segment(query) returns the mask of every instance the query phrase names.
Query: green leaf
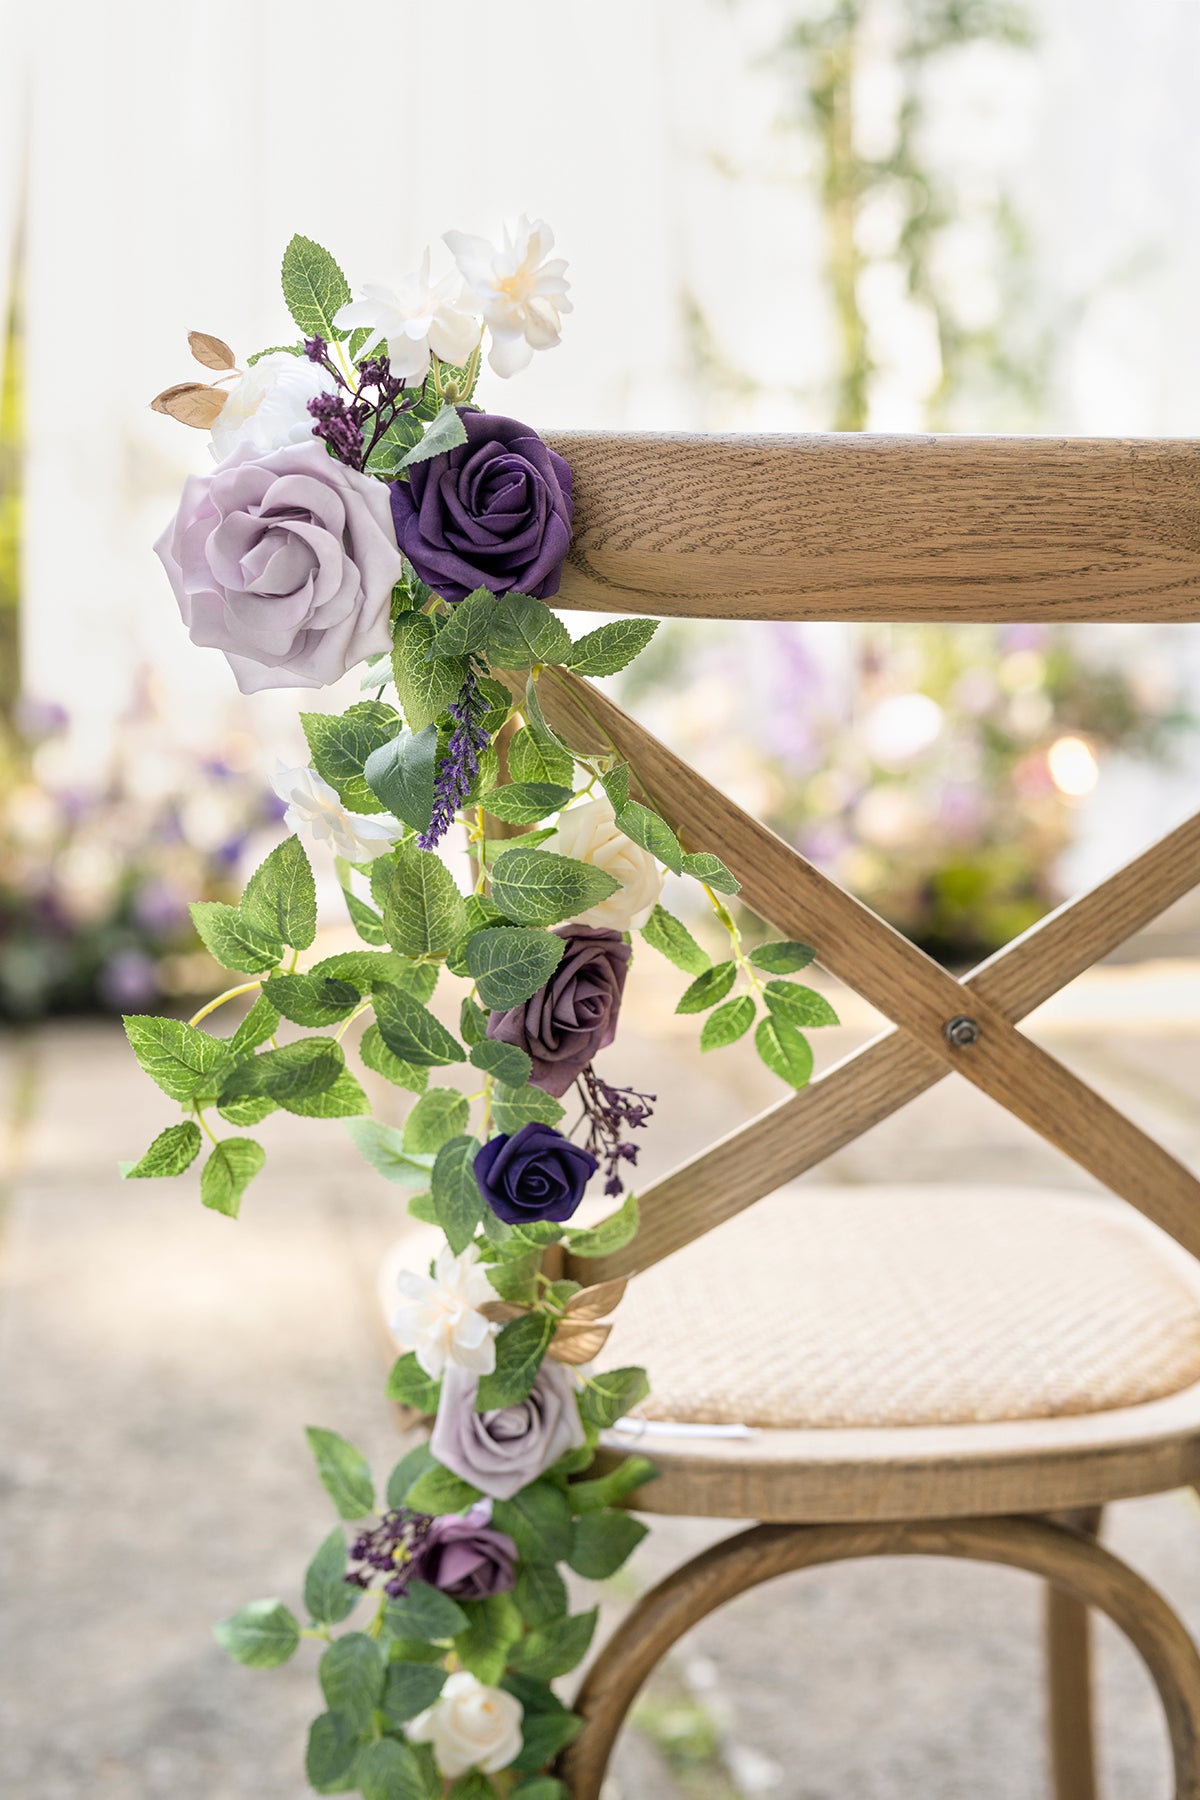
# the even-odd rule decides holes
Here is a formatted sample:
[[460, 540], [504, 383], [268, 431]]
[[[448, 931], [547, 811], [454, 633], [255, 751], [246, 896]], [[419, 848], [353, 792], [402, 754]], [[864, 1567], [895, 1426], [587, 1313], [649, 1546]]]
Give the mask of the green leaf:
[[165, 1128], [138, 1161], [121, 1165], [121, 1173], [126, 1178], [149, 1178], [174, 1177], [184, 1172], [194, 1160], [201, 1146], [201, 1133], [198, 1125], [190, 1120]]
[[753, 1024], [756, 1012], [755, 1000], [749, 995], [743, 994], [717, 1007], [704, 1022], [700, 1038], [700, 1050], [704, 1052], [727, 1046], [743, 1036]]
[[412, 1109], [403, 1127], [403, 1145], [407, 1153], [425, 1156], [435, 1155], [449, 1139], [461, 1135], [465, 1130], [469, 1119], [470, 1107], [467, 1097], [456, 1089], [445, 1087], [435, 1087], [428, 1090]]
[[[429, 972], [406, 957], [391, 950], [379, 951], [353, 949], [333, 954], [314, 965], [309, 974], [348, 982], [365, 995], [381, 985], [398, 985], [415, 992], [414, 982]], [[427, 997], [417, 993], [418, 998]]]
[[499, 1131], [511, 1136], [525, 1124], [533, 1122], [555, 1125], [563, 1118], [565, 1109], [560, 1102], [540, 1088], [530, 1085], [518, 1088], [500, 1085], [493, 1094], [493, 1121]]
[[399, 987], [381, 986], [374, 995], [376, 1022], [385, 1045], [401, 1061], [418, 1065], [437, 1066], [465, 1061], [465, 1053], [455, 1038], [423, 1005]]
[[422, 434], [420, 422], [408, 413], [395, 416], [371, 451], [366, 467], [369, 473], [392, 479], [399, 474], [408, 451], [419, 441]]
[[[557, 1712], [527, 1713], [522, 1723], [523, 1749], [511, 1766], [518, 1771], [529, 1772], [538, 1771], [555, 1759], [561, 1750], [575, 1739], [583, 1728], [583, 1719], [565, 1710]], [[566, 1792], [561, 1783], [550, 1789], [550, 1793]], [[516, 1800], [522, 1789], [516, 1789], [509, 1800]], [[522, 1800], [530, 1800], [527, 1788]], [[539, 1793], [535, 1800], [544, 1800]]]
[[[206, 1079], [226, 1061], [227, 1047], [223, 1042], [184, 1022], [145, 1015], [128, 1015], [123, 1021], [128, 1040], [143, 1071], [170, 1097], [181, 1102], [188, 1102], [211, 1091], [211, 1083]], [[562, 940], [551, 939], [560, 945], [560, 957]]]
[[565, 1583], [552, 1563], [522, 1563], [518, 1570], [514, 1593], [514, 1599], [525, 1620], [533, 1626], [545, 1625], [567, 1613], [569, 1606], [569, 1599]]
[[362, 1597], [361, 1591], [345, 1579], [347, 1564], [347, 1547], [342, 1530], [335, 1526], [323, 1541], [308, 1566], [304, 1580], [304, 1599], [311, 1618], [316, 1624], [338, 1624], [344, 1620]]
[[657, 1478], [658, 1472], [654, 1464], [644, 1457], [632, 1455], [625, 1458], [604, 1476], [589, 1480], [572, 1482], [567, 1493], [573, 1509], [579, 1515], [615, 1506], [638, 1488]]
[[251, 1052], [274, 1035], [279, 1025], [279, 1014], [261, 992], [226, 1044], [230, 1055], [236, 1057]]
[[225, 1122], [240, 1127], [255, 1126], [278, 1109], [274, 1101], [264, 1096], [233, 1099], [227, 1103], [219, 1103], [217, 1109], [219, 1115]]
[[780, 980], [771, 980], [765, 986], [765, 997], [768, 1007], [773, 1015], [797, 1027], [816, 1028], [839, 1024], [838, 1016], [826, 998], [818, 992], [808, 987]]
[[253, 353], [247, 358], [247, 366], [252, 367], [266, 356], [283, 353], [289, 354], [299, 359], [305, 356], [304, 344], [269, 346]]
[[369, 756], [364, 771], [366, 781], [378, 804], [391, 812], [416, 831], [425, 833], [429, 828], [432, 816], [440, 731], [436, 723], [430, 723], [417, 733], [405, 728]]
[[343, 1068], [333, 1085], [317, 1094], [305, 1097], [295, 1095], [289, 1103], [286, 1110], [297, 1116], [312, 1118], [349, 1118], [370, 1114], [371, 1104], [364, 1090], [349, 1070]]
[[452, 1512], [463, 1512], [483, 1497], [480, 1490], [435, 1462], [410, 1488], [406, 1503], [416, 1510], [434, 1515]]
[[639, 1228], [639, 1210], [636, 1196], [630, 1192], [617, 1211], [592, 1228], [576, 1230], [569, 1229], [566, 1233], [572, 1255], [584, 1257], [598, 1257], [613, 1254], [633, 1240]]
[[532, 1069], [532, 1062], [528, 1054], [516, 1046], [485, 1038], [473, 1046], [470, 1053], [470, 1063], [506, 1086], [519, 1089], [528, 1082]]
[[628, 837], [677, 874], [683, 872], [683, 854], [674, 830], [654, 812], [637, 802], [628, 801], [616, 815], [616, 826]]
[[395, 949], [408, 956], [442, 955], [456, 944], [463, 930], [465, 904], [448, 868], [435, 853], [406, 845], [397, 857], [384, 906], [384, 927]]
[[190, 904], [189, 909], [197, 934], [211, 955], [223, 968], [248, 973], [259, 973], [278, 965], [282, 951], [282, 940], [254, 929], [236, 908], [217, 901], [199, 901]]
[[[426, 1441], [420, 1441], [394, 1466], [389, 1475], [386, 1488], [386, 1503], [389, 1508], [398, 1508], [403, 1505], [408, 1492], [419, 1476], [434, 1464], [434, 1459]], [[409, 1361], [415, 1364], [415, 1357], [400, 1358], [393, 1370], [393, 1377], [402, 1363]], [[434, 1382], [430, 1386], [440, 1391], [440, 1383]], [[429, 1383], [429, 1378], [418, 1370], [423, 1380]]]
[[600, 776], [602, 787], [616, 814], [629, 802], [630, 772], [628, 764], [620, 764]]
[[755, 1034], [756, 1048], [761, 1059], [768, 1068], [796, 1090], [806, 1087], [812, 1075], [813, 1057], [811, 1046], [799, 1030], [785, 1019], [773, 1015], [760, 1021]]
[[351, 1772], [361, 1744], [361, 1736], [356, 1730], [353, 1721], [339, 1714], [327, 1712], [318, 1716], [311, 1724], [308, 1736], [305, 1763], [306, 1775], [311, 1786], [320, 1794], [347, 1792], [351, 1785]]
[[786, 974], [795, 972], [807, 966], [814, 960], [815, 952], [810, 946], [791, 940], [779, 940], [763, 944], [749, 952], [748, 960], [757, 967], [773, 974]]
[[508, 766], [515, 783], [544, 783], [571, 789], [574, 771], [574, 759], [553, 737], [527, 725], [517, 730], [508, 746]]
[[320, 1428], [308, 1427], [306, 1437], [317, 1464], [318, 1473], [341, 1518], [354, 1522], [368, 1514], [374, 1509], [374, 1489], [369, 1467], [361, 1452], [338, 1433]]
[[242, 1195], [266, 1160], [265, 1151], [256, 1141], [246, 1138], [231, 1138], [220, 1141], [213, 1147], [201, 1172], [200, 1190], [202, 1205], [230, 1217], [238, 1217]]
[[530, 1393], [555, 1330], [555, 1321], [545, 1313], [531, 1313], [504, 1324], [495, 1341], [496, 1362], [494, 1371], [479, 1379], [475, 1408], [478, 1412], [498, 1410], [519, 1404]]
[[438, 1222], [437, 1214], [433, 1205], [431, 1192], [427, 1188], [407, 1198], [406, 1209], [409, 1216], [422, 1222], [437, 1226]]
[[510, 1653], [510, 1661], [515, 1668], [537, 1679], [549, 1681], [564, 1675], [577, 1666], [586, 1654], [594, 1634], [599, 1611], [594, 1608], [588, 1612], [552, 1622], [532, 1631], [513, 1647]]
[[431, 1180], [432, 1201], [440, 1224], [455, 1255], [459, 1255], [473, 1239], [484, 1210], [485, 1204], [473, 1171], [474, 1158], [480, 1146], [478, 1139], [469, 1135], [458, 1135], [443, 1144], [437, 1153]]
[[284, 300], [295, 323], [305, 338], [319, 336], [329, 341], [338, 341], [348, 334], [333, 327], [333, 315], [353, 297], [344, 274], [330, 253], [312, 240], [297, 234], [289, 242], [284, 252], [281, 275]]
[[696, 941], [686, 927], [675, 917], [660, 905], [656, 905], [642, 930], [642, 938], [677, 967], [693, 976], [703, 974], [712, 966], [711, 957]]
[[441, 1389], [440, 1381], [428, 1376], [418, 1363], [414, 1353], [410, 1352], [399, 1357], [393, 1365], [387, 1382], [386, 1397], [397, 1404], [408, 1406], [428, 1415], [436, 1412]]
[[[511, 1791], [509, 1800], [571, 1800], [571, 1796], [565, 1784], [556, 1777], [536, 1776], [530, 1780], [521, 1782], [518, 1787]], [[577, 1728], [581, 1725], [582, 1721], [576, 1720], [573, 1715], [565, 1714], [568, 1721]], [[549, 1760], [548, 1756], [542, 1760]]]
[[394, 1738], [384, 1737], [360, 1750], [354, 1769], [354, 1778], [363, 1800], [431, 1800], [440, 1795], [440, 1783], [431, 1785], [422, 1762], [410, 1747]]
[[[396, 736], [401, 726], [400, 714], [389, 704], [373, 699], [356, 702], [342, 714], [302, 713], [300, 717], [316, 773], [334, 788], [348, 810], [363, 816], [387, 810], [395, 810], [385, 798], [377, 794], [365, 770], [369, 761]], [[390, 666], [382, 665], [381, 678], [390, 679]]]
[[487, 658], [492, 667], [525, 670], [539, 663], [561, 664], [572, 649], [568, 630], [544, 602], [531, 596], [509, 593], [499, 605], [492, 617], [487, 640]]
[[268, 1669], [280, 1666], [291, 1658], [300, 1643], [300, 1626], [292, 1612], [277, 1599], [264, 1599], [250, 1603], [214, 1626], [214, 1635], [221, 1646], [234, 1660], [246, 1667]]
[[639, 1368], [623, 1368], [603, 1372], [589, 1378], [579, 1395], [580, 1412], [584, 1423], [602, 1430], [610, 1427], [647, 1396], [650, 1390], [645, 1371]]
[[447, 452], [466, 442], [467, 434], [456, 406], [448, 403], [443, 405], [427, 427], [423, 436], [406, 455], [399, 466], [404, 468]]
[[388, 1607], [389, 1626], [396, 1634], [428, 1642], [450, 1640], [468, 1627], [467, 1615], [463, 1608], [431, 1585], [419, 1580], [413, 1580], [408, 1585], [403, 1596]]
[[320, 976], [313, 973], [277, 972], [269, 977], [264, 989], [267, 1000], [281, 1015], [302, 1026], [313, 1027], [332, 1024], [347, 1017], [359, 1003], [361, 996], [357, 987], [337, 977]]
[[465, 955], [467, 971], [475, 981], [482, 1004], [494, 1010], [505, 1010], [527, 999], [545, 984], [560, 962], [565, 951], [565, 940], [545, 930], [492, 927], [477, 932], [469, 941]]
[[312, 1037], [259, 1052], [237, 1065], [223, 1082], [219, 1096], [222, 1105], [241, 1098], [265, 1096], [286, 1110], [297, 1111], [301, 1103], [332, 1088], [344, 1069], [344, 1058], [339, 1044], [327, 1037]]
[[455, 1652], [462, 1665], [488, 1686], [497, 1683], [505, 1670], [511, 1648], [522, 1635], [523, 1622], [510, 1593], [501, 1593], [484, 1600], [467, 1604], [464, 1609], [468, 1615], [467, 1629], [454, 1638]]
[[384, 1042], [377, 1025], [372, 1024], [365, 1031], [359, 1044], [359, 1052], [364, 1065], [396, 1085], [414, 1093], [423, 1093], [428, 1082], [428, 1066], [408, 1063], [393, 1055]]
[[469, 995], [465, 995], [460, 1003], [459, 1034], [464, 1043], [468, 1045], [472, 1051], [480, 1044], [486, 1041], [487, 1014]]
[[449, 1673], [443, 1668], [427, 1663], [398, 1662], [388, 1666], [381, 1708], [391, 1724], [402, 1726], [436, 1702]]
[[514, 1539], [523, 1562], [556, 1564], [569, 1554], [572, 1541], [572, 1520], [567, 1497], [559, 1486], [547, 1479], [540, 1479], [507, 1500], [494, 1502], [492, 1525]]
[[405, 1186], [418, 1187], [427, 1183], [433, 1164], [430, 1156], [416, 1157], [405, 1149], [402, 1132], [375, 1119], [363, 1117], [349, 1120], [347, 1129], [359, 1152], [370, 1165], [387, 1180]]
[[250, 878], [240, 904], [241, 915], [254, 929], [295, 949], [306, 949], [312, 944], [316, 930], [316, 894], [314, 878], [307, 856], [298, 838], [292, 835], [274, 849]]
[[477, 1770], [472, 1770], [455, 1782], [448, 1792], [447, 1800], [496, 1800], [496, 1788], [488, 1776]]
[[364, 1632], [352, 1632], [335, 1639], [322, 1654], [318, 1671], [321, 1688], [329, 1709], [351, 1720], [360, 1731], [369, 1729], [374, 1711], [381, 1699], [385, 1672], [382, 1656], [376, 1642]]
[[392, 658], [393, 673], [406, 724], [412, 732], [418, 733], [437, 720], [460, 691], [467, 672], [467, 664], [463, 659], [451, 657], [429, 659], [429, 653], [436, 635], [433, 623], [425, 614], [418, 612], [403, 615], [395, 625]]
[[437, 658], [451, 655], [462, 656], [483, 651], [491, 621], [498, 605], [502, 604], [488, 588], [479, 588], [454, 605], [448, 617], [440, 625], [429, 654]]
[[347, 888], [343, 887], [342, 891], [350, 921], [360, 939], [370, 945], [381, 946], [387, 942], [381, 917], [369, 906]]
[[718, 856], [707, 852], [683, 855], [683, 872], [706, 884], [717, 892], [728, 895], [735, 895], [741, 886]]
[[576, 1520], [574, 1539], [569, 1560], [571, 1568], [587, 1579], [606, 1580], [616, 1573], [647, 1534], [649, 1527], [628, 1512], [605, 1509], [586, 1512]]
[[498, 857], [492, 869], [492, 899], [497, 906], [520, 925], [547, 926], [572, 918], [603, 901], [618, 890], [620, 883], [606, 872], [587, 863], [539, 849], [530, 851], [519, 847], [508, 850]]
[[521, 824], [539, 822], [564, 807], [572, 797], [573, 789], [556, 783], [540, 782], [513, 783], [492, 789], [485, 801], [485, 810], [491, 816], [504, 822]]
[[651, 619], [625, 618], [604, 625], [586, 634], [575, 642], [567, 659], [567, 666], [582, 677], [599, 677], [615, 674], [628, 665], [647, 645], [657, 630], [659, 621]]
[[714, 1005], [727, 995], [736, 978], [737, 971], [736, 964], [730, 960], [714, 965], [696, 978], [685, 991], [676, 1007], [676, 1014], [689, 1014], [702, 1011]]

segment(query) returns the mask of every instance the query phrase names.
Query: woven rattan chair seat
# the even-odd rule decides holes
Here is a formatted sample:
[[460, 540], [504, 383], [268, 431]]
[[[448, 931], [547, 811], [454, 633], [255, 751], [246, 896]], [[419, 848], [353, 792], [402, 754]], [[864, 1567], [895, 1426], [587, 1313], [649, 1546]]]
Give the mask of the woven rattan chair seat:
[[1200, 1382], [1200, 1289], [1187, 1256], [1120, 1203], [1052, 1191], [924, 1186], [834, 1188], [797, 1184], [781, 1192], [634, 1279], [618, 1312], [605, 1363], [647, 1365], [655, 1388], [638, 1413], [647, 1420], [796, 1430], [949, 1425], [1054, 1418], [1143, 1405]]

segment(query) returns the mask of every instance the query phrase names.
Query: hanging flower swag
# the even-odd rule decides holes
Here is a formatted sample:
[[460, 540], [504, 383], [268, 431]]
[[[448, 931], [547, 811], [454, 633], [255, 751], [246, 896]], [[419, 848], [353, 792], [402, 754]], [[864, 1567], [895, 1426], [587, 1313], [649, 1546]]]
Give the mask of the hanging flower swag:
[[[314, 1790], [386, 1800], [560, 1800], [567, 1788], [547, 1770], [581, 1725], [551, 1687], [586, 1655], [597, 1614], [572, 1612], [560, 1564], [592, 1580], [612, 1576], [646, 1532], [621, 1504], [655, 1472], [635, 1455], [588, 1479], [598, 1439], [649, 1392], [641, 1368], [594, 1369], [623, 1286], [557, 1279], [555, 1246], [581, 1257], [614, 1253], [637, 1233], [635, 1196], [590, 1230], [570, 1226], [591, 1179], [621, 1197], [655, 1098], [609, 1084], [594, 1062], [613, 1042], [637, 934], [693, 978], [677, 1010], [707, 1014], [702, 1049], [739, 1039], [766, 1007], [755, 1038], [765, 1062], [800, 1087], [812, 1060], [799, 1026], [833, 1018], [817, 995], [781, 979], [812, 959], [804, 945], [773, 942], [746, 955], [724, 900], [738, 886], [716, 855], [684, 853], [670, 824], [630, 796], [630, 771], [617, 758], [574, 750], [545, 722], [536, 681], [615, 674], [651, 640], [655, 621], [623, 618], [573, 640], [549, 606], [572, 538], [572, 470], [531, 428], [473, 402], [485, 342], [492, 371], [508, 378], [558, 341], [569, 288], [548, 227], [522, 219], [499, 246], [453, 231], [445, 239], [458, 270], [434, 281], [429, 258], [395, 290], [369, 285], [356, 300], [330, 253], [297, 235], [283, 255], [283, 294], [302, 341], [252, 355], [244, 373], [220, 338], [192, 332], [192, 353], [216, 378], [168, 387], [154, 408], [211, 434], [215, 468], [186, 481], [178, 511], [156, 546], [193, 642], [223, 651], [242, 690], [327, 686], [361, 663], [366, 696], [340, 714], [302, 714], [312, 763], [275, 775], [290, 834], [253, 873], [237, 906], [198, 901], [194, 925], [218, 964], [248, 976], [185, 1022], [135, 1015], [125, 1025], [140, 1066], [185, 1111], [124, 1174], [178, 1176], [202, 1153], [201, 1202], [233, 1218], [265, 1152], [250, 1135], [217, 1136], [213, 1117], [244, 1130], [278, 1109], [307, 1118], [344, 1118], [360, 1152], [386, 1179], [418, 1189], [407, 1210], [446, 1236], [428, 1274], [402, 1274], [392, 1328], [401, 1349], [386, 1394], [433, 1421], [431, 1436], [392, 1469], [380, 1498], [361, 1452], [333, 1430], [308, 1431], [319, 1474], [340, 1517], [303, 1576], [307, 1626], [279, 1599], [254, 1601], [215, 1628], [224, 1649], [249, 1668], [280, 1666], [307, 1636], [323, 1643], [318, 1673], [326, 1708], [311, 1726], [305, 1767]], [[332, 856], [352, 925], [365, 946], [299, 966], [316, 937], [316, 884], [301, 834]], [[665, 869], [700, 882], [731, 940], [730, 958], [716, 964], [660, 902]], [[345, 1056], [347, 1030], [366, 1018], [357, 1051], [367, 1068], [416, 1097], [401, 1131], [378, 1121]], [[465, 983], [455, 1033], [429, 1005], [443, 971]], [[202, 1023], [227, 1001], [256, 995], [231, 1036], [210, 1035]], [[475, 882], [466, 896], [441, 854], [466, 836]], [[431, 1072], [466, 1062], [478, 1073], [479, 1093], [430, 1082]], [[367, 1622], [336, 1633], [370, 1593]]]

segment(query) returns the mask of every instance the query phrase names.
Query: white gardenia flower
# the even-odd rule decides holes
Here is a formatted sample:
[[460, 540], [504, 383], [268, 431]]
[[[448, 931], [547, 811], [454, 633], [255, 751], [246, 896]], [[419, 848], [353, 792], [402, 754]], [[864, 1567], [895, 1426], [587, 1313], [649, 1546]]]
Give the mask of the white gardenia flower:
[[430, 276], [430, 253], [427, 248], [420, 269], [406, 277], [395, 290], [379, 284], [364, 284], [362, 299], [349, 302], [338, 310], [332, 322], [341, 330], [368, 329], [372, 334], [358, 354], [360, 359], [384, 340], [392, 373], [409, 382], [420, 382], [429, 370], [431, 354], [454, 365], [464, 365], [479, 341], [480, 327], [477, 314], [464, 305], [461, 283], [453, 272], [434, 284]]
[[509, 377], [528, 365], [535, 350], [555, 347], [561, 339], [561, 314], [574, 310], [567, 296], [570, 284], [565, 280], [565, 259], [546, 260], [554, 243], [553, 231], [542, 220], [530, 221], [524, 214], [514, 227], [505, 226], [499, 249], [486, 239], [456, 231], [446, 233], [443, 240], [452, 252], [469, 290], [476, 298], [493, 339], [488, 361], [498, 376]]
[[473, 1769], [492, 1774], [508, 1767], [521, 1752], [523, 1707], [517, 1699], [503, 1690], [484, 1685], [473, 1674], [461, 1669], [448, 1677], [437, 1701], [405, 1726], [405, 1735], [413, 1742], [431, 1744], [440, 1774], [453, 1780]]
[[289, 830], [299, 835], [307, 833], [315, 842], [326, 844], [335, 855], [355, 864], [371, 861], [393, 849], [402, 832], [400, 825], [389, 815], [365, 816], [349, 812], [334, 788], [309, 767], [288, 769], [280, 762], [271, 778], [271, 785], [278, 796], [288, 803], [284, 818]]
[[413, 1351], [422, 1369], [432, 1380], [440, 1379], [448, 1363], [478, 1375], [491, 1373], [495, 1366], [494, 1327], [477, 1308], [497, 1298], [476, 1247], [471, 1243], [457, 1258], [445, 1244], [436, 1259], [432, 1277], [402, 1270], [396, 1281], [403, 1299], [389, 1324], [401, 1348]]
[[603, 796], [568, 808], [558, 819], [556, 851], [602, 870], [622, 884], [618, 890], [570, 922], [618, 931], [642, 927], [660, 897], [665, 877], [654, 857], [617, 828], [613, 807], [607, 797]]
[[247, 448], [262, 455], [288, 445], [310, 440], [314, 421], [308, 410], [308, 401], [336, 386], [333, 377], [317, 364], [281, 351], [260, 358], [232, 387], [211, 429], [211, 448], [214, 460], [221, 462], [234, 451]]

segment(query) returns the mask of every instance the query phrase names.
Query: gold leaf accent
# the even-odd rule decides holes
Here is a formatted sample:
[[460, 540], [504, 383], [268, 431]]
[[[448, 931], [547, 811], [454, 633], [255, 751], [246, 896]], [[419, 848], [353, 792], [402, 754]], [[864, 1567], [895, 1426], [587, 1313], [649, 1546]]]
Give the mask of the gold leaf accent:
[[555, 1361], [570, 1365], [583, 1364], [593, 1359], [604, 1346], [612, 1330], [612, 1325], [565, 1320], [558, 1327], [547, 1352]]
[[498, 1301], [485, 1303], [477, 1309], [491, 1322], [505, 1323], [522, 1316], [531, 1311], [530, 1307], [514, 1303]]
[[228, 345], [221, 339], [213, 335], [192, 330], [188, 335], [188, 343], [194, 357], [203, 365], [211, 369], [222, 370], [233, 370], [236, 366], [234, 354]]
[[612, 1312], [620, 1302], [627, 1286], [627, 1279], [618, 1279], [582, 1289], [569, 1300], [564, 1310], [566, 1318], [575, 1321], [590, 1321], [599, 1319]]
[[186, 382], [169, 387], [152, 400], [151, 409], [198, 429], [210, 429], [224, 406], [226, 393], [219, 388], [202, 383]]

